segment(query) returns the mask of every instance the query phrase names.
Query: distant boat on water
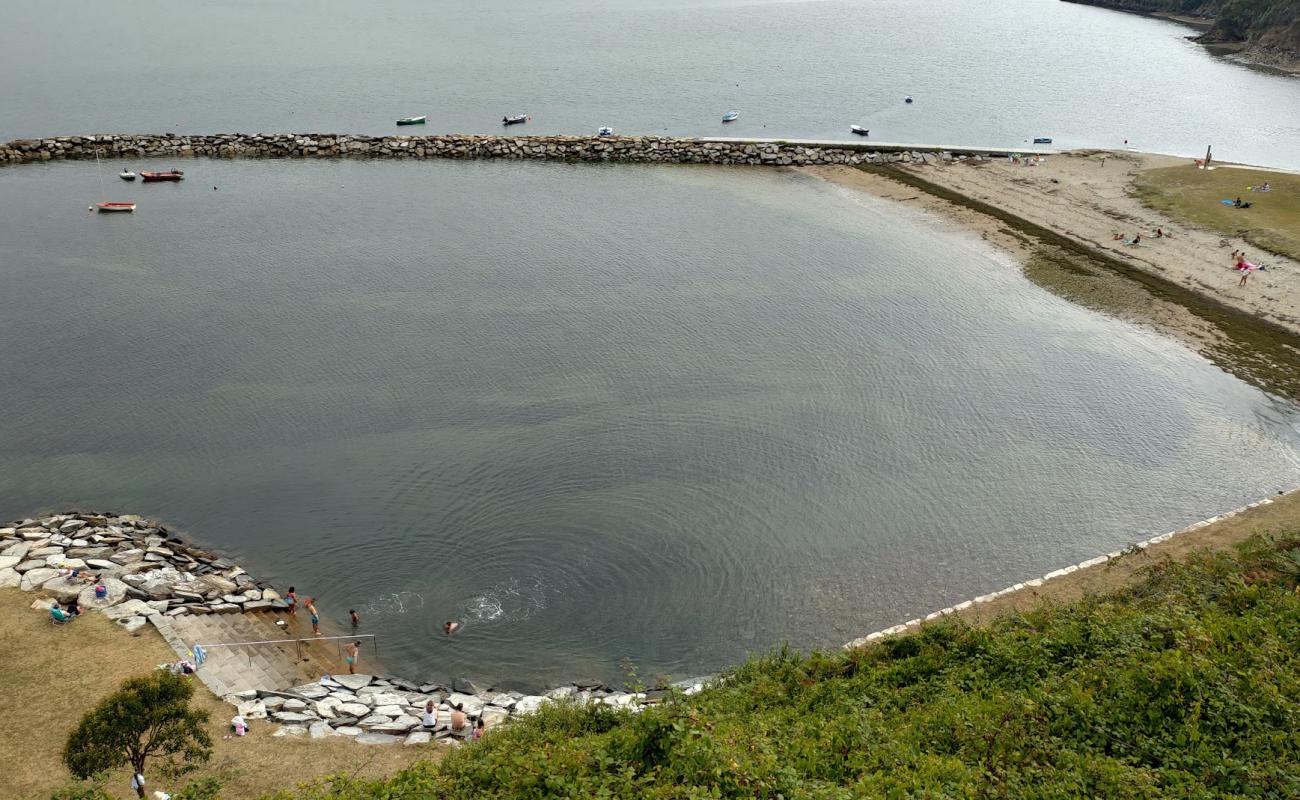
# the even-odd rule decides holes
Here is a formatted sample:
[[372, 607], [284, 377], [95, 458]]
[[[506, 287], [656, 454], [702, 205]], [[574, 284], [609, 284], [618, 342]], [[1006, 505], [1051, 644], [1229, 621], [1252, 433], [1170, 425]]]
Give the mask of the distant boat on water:
[[861, 136], [869, 136], [869, 130], [858, 125], [851, 125], [851, 133]]
[[739, 115], [738, 111], [731, 110], [725, 113], [722, 118], [722, 122], [726, 123], [734, 121], [738, 119]]
[[519, 115], [503, 117], [502, 122], [503, 126], [508, 126], [525, 123], [531, 118], [527, 115], [521, 114]]
[[125, 181], [131, 182], [136, 180], [136, 174], [129, 170], [124, 170], [119, 173], [119, 178]]
[[101, 202], [96, 204], [97, 211], [100, 213], [128, 213], [133, 212], [136, 208], [135, 202]]
[[1053, 139], [1049, 137], [1041, 137], [1032, 139], [1034, 144], [1053, 144]]
[[614, 130], [610, 127], [600, 127], [597, 134], [600, 137], [606, 137], [614, 135]]
[[[101, 213], [126, 213], [133, 212], [137, 206], [134, 202], [122, 202], [100, 201], [90, 208]], [[106, 194], [102, 174], [102, 162], [101, 162], [98, 148], [95, 152], [96, 158], [97, 170], [96, 170], [101, 192], [101, 197]]]
[[909, 104], [913, 103], [913, 97], [909, 95], [904, 98], [904, 103]]
[[182, 180], [184, 173], [179, 170], [172, 169], [167, 171], [142, 171], [140, 175], [144, 182], [174, 182]]
[[426, 116], [423, 115], [419, 116], [415, 116], [398, 119], [395, 125], [402, 126], [425, 124], [426, 122]]

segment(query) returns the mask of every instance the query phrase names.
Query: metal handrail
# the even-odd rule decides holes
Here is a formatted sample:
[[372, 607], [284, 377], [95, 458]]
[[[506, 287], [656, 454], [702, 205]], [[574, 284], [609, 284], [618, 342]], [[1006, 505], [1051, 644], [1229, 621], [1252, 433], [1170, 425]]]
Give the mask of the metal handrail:
[[[378, 653], [377, 642], [377, 634], [352, 634], [345, 636], [314, 636], [306, 638], [301, 637], [289, 639], [247, 641], [243, 642], [205, 644], [196, 641], [194, 646], [199, 646], [206, 650], [217, 647], [234, 647], [252, 645], [295, 643], [295, 655], [298, 660], [304, 660], [302, 656], [302, 647], [305, 642], [318, 641], [345, 640], [354, 640], [368, 638], [372, 640], [373, 649], [376, 657]], [[342, 658], [341, 644], [338, 648], [339, 657]], [[250, 653], [249, 658], [250, 667], [252, 663], [252, 657]]]
[[346, 639], [354, 640], [364, 638], [376, 639], [378, 635], [370, 634], [354, 634], [346, 636], [315, 636], [311, 637], [273, 640], [265, 640], [229, 643], [206, 644], [199, 642], [195, 642], [205, 649], [209, 649], [213, 647], [253, 645], [258, 644], [287, 643], [295, 642], [329, 640]]

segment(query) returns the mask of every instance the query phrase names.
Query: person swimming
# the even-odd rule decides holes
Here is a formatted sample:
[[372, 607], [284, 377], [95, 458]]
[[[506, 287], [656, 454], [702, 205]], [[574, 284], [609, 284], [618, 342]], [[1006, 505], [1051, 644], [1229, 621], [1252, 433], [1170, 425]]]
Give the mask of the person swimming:
[[458, 630], [461, 626], [460, 622], [446, 621], [443, 626], [443, 628], [445, 635], [449, 636]]

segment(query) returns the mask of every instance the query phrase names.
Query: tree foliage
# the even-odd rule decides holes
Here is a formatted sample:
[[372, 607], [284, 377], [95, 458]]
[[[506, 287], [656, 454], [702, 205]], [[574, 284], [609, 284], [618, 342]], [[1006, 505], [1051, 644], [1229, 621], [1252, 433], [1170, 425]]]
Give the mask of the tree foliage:
[[211, 753], [211, 738], [204, 728], [208, 718], [208, 712], [189, 708], [194, 686], [190, 681], [166, 671], [156, 671], [145, 676], [127, 679], [117, 691], [103, 700], [84, 717], [69, 737], [63, 753], [63, 761], [74, 776], [85, 779], [124, 765], [130, 765], [135, 772], [143, 774], [147, 758], [165, 758], [178, 770], [207, 761]]
[[497, 731], [433, 764], [420, 764], [379, 782], [341, 778], [288, 796], [366, 800], [583, 797], [628, 798], [1150, 798], [1300, 798], [1300, 534], [1251, 541], [1237, 553], [1202, 554], [1185, 563], [1159, 563], [1136, 586], [1119, 593], [1009, 616], [980, 629], [949, 619], [854, 652], [801, 654], [780, 650], [728, 672], [719, 686], [632, 714], [622, 710], [557, 705]]

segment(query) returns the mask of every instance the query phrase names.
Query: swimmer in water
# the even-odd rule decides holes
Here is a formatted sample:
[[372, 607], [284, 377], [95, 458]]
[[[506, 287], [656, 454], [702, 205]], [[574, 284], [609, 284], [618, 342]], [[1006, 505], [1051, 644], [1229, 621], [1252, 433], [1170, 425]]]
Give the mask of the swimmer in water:
[[448, 636], [452, 635], [456, 631], [461, 627], [460, 623], [451, 621], [446, 621], [443, 626], [444, 633]]

